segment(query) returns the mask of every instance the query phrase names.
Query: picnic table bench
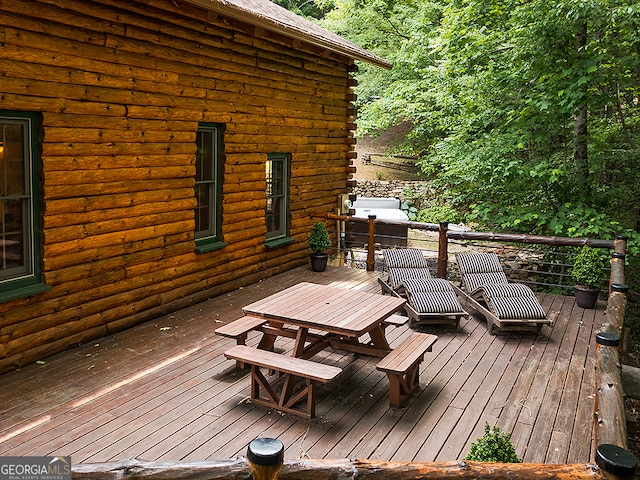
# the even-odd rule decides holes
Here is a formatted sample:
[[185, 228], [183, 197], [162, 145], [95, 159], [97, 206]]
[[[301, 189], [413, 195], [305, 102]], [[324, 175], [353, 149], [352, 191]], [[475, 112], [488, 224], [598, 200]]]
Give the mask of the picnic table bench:
[[392, 350], [389, 354], [379, 361], [376, 367], [377, 369], [386, 373], [389, 379], [390, 387], [390, 405], [393, 407], [400, 407], [411, 394], [419, 384], [419, 368], [425, 353], [432, 350], [432, 346], [436, 342], [438, 337], [435, 335], [417, 332], [414, 332], [399, 345]]
[[[252, 402], [310, 418], [315, 415], [315, 394], [317, 382], [325, 383], [335, 378], [342, 371], [339, 367], [323, 364], [309, 360], [289, 356], [242, 345], [237, 345], [224, 352], [226, 357], [251, 366], [251, 397]], [[268, 380], [259, 368], [266, 368], [284, 375], [280, 394], [276, 389], [276, 385], [280, 380], [278, 375], [272, 383]], [[307, 386], [296, 392], [294, 389], [297, 378], [304, 378]], [[295, 407], [306, 397], [306, 407]], [[265, 395], [260, 394], [263, 390]]]
[[236, 339], [238, 345], [244, 345], [246, 341], [247, 335], [250, 331], [255, 330], [259, 327], [267, 323], [267, 319], [262, 317], [252, 316], [244, 316], [216, 329], [214, 333], [228, 338], [232, 338]]

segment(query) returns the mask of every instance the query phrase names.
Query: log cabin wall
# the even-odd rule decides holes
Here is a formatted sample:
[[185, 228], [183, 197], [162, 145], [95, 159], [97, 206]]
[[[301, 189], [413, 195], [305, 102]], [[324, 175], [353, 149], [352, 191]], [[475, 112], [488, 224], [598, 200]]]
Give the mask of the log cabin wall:
[[[337, 194], [346, 192], [354, 156], [351, 62], [288, 39], [176, 0], [42, 0], [0, 0], [0, 110], [34, 112], [39, 114], [41, 251], [43, 281], [52, 288], [47, 292], [0, 303], [0, 373], [88, 341], [308, 262], [307, 238], [312, 222], [311, 213], [335, 211]], [[194, 232], [196, 131], [200, 122], [214, 122], [224, 125], [224, 150], [221, 233], [226, 247], [206, 253], [195, 252]], [[290, 236], [295, 242], [273, 249], [265, 248], [265, 164], [268, 152], [291, 154], [290, 207]]]

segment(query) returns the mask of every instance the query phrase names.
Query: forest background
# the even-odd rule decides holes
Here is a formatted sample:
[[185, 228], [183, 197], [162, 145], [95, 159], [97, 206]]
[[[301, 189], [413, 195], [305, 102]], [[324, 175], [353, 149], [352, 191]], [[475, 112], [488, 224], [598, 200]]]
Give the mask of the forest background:
[[640, 3], [635, 0], [275, 0], [282, 6], [311, 19], [393, 63], [391, 71], [360, 63], [357, 75], [358, 136], [376, 135], [402, 123], [410, 127], [391, 153], [415, 156], [421, 177], [439, 192], [440, 203], [430, 212], [421, 212], [421, 222], [463, 222], [483, 230], [572, 237], [613, 238], [617, 235], [628, 236], [627, 281], [630, 287], [627, 323], [632, 329], [632, 351], [640, 355], [640, 260], [640, 34]]

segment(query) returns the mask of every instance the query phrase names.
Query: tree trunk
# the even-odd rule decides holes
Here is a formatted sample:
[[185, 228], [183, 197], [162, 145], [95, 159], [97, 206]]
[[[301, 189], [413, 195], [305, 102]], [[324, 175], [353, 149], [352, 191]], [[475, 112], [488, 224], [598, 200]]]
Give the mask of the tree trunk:
[[[573, 154], [574, 164], [575, 164], [583, 195], [587, 198], [591, 196], [591, 188], [589, 180], [589, 170], [587, 142], [587, 133], [588, 107], [586, 98], [587, 94], [586, 84], [583, 88], [583, 100], [576, 110], [574, 124], [574, 137], [573, 141], [574, 145]], [[575, 38], [575, 45], [577, 60], [582, 56], [587, 42], [587, 25], [586, 20], [580, 20], [577, 26]]]

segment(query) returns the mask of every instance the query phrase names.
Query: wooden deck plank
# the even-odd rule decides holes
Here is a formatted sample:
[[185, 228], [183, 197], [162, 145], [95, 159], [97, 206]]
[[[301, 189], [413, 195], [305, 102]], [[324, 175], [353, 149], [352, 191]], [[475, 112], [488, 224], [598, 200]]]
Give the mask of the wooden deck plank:
[[[424, 435], [429, 434], [430, 420], [420, 421], [424, 411], [432, 405], [441, 393], [442, 385], [446, 385], [449, 376], [446, 369], [450, 358], [454, 357], [456, 353], [465, 351], [466, 347], [465, 342], [473, 343], [476, 337], [471, 334], [477, 332], [482, 335], [483, 327], [477, 319], [465, 319], [461, 324], [458, 332], [441, 335], [434, 348], [435, 355], [426, 357], [430, 360], [424, 363], [421, 369], [421, 376], [429, 382], [412, 404], [412, 409], [410, 414], [405, 415], [401, 418], [393, 418], [383, 430], [385, 439], [391, 434], [392, 430], [396, 431], [398, 436], [395, 441], [395, 447], [404, 449], [409, 443], [403, 444], [403, 437], [416, 428], [426, 428]], [[377, 455], [384, 459], [384, 452], [369, 451], [363, 449], [372, 445], [379, 446], [372, 442], [380, 443], [381, 434], [377, 428], [371, 430], [369, 436], [371, 440], [362, 444], [357, 456], [370, 456]], [[413, 424], [408, 422], [399, 428], [395, 428], [401, 419], [413, 419]], [[420, 445], [415, 445], [410, 456], [414, 457]]]
[[[515, 348], [512, 342], [508, 342], [509, 334], [506, 343], [503, 338], [496, 338], [489, 346], [477, 363], [471, 360], [472, 370], [467, 372], [460, 372], [459, 375], [466, 375], [467, 380], [455, 397], [444, 417], [445, 421], [442, 425], [438, 423], [421, 448], [415, 459], [422, 458], [433, 461], [439, 458], [459, 458], [466, 444], [466, 438], [470, 435], [482, 412], [484, 407], [501, 379]], [[451, 421], [450, 415], [457, 419], [456, 423]]]
[[[420, 370], [420, 387], [401, 409], [389, 409], [387, 376], [375, 369], [376, 358], [325, 350], [313, 359], [343, 367], [343, 374], [318, 389], [317, 419], [307, 420], [248, 403], [249, 376], [222, 355], [235, 341], [213, 335], [216, 327], [241, 316], [243, 306], [302, 281], [307, 281], [380, 293], [375, 273], [332, 267], [322, 273], [301, 267], [50, 358], [46, 362], [0, 376], [4, 388], [0, 392], [0, 455], [72, 455], [73, 463], [112, 461], [134, 458], [149, 460], [199, 460], [229, 458], [246, 453], [246, 445], [257, 436], [275, 436], [285, 443], [287, 457], [340, 458], [360, 457], [387, 460], [454, 460], [464, 457], [471, 442], [483, 433], [485, 420], [510, 433], [520, 455], [546, 462], [591, 462], [591, 427], [595, 397], [594, 334], [604, 315], [604, 303], [596, 310], [576, 309], [572, 297], [539, 295], [546, 311], [560, 310], [556, 326], [543, 328], [543, 335], [513, 333], [489, 336], [484, 319], [462, 319], [460, 329], [427, 325], [415, 328], [440, 336], [431, 353], [426, 354]], [[409, 334], [406, 326], [387, 329], [392, 345]], [[278, 340], [278, 352], [293, 348], [292, 339]], [[252, 332], [246, 343], [256, 345], [260, 334]]]
[[[402, 416], [389, 434], [376, 450], [376, 458], [386, 458], [387, 456], [403, 460], [409, 460], [415, 456], [425, 437], [444, 414], [449, 404], [466, 379], [465, 374], [459, 374], [460, 367], [467, 361], [468, 352], [472, 352], [484, 337], [484, 328], [478, 324], [469, 335], [465, 337], [460, 346], [464, 345], [464, 353], [460, 354], [459, 350], [450, 355], [435, 348], [438, 344], [434, 345], [434, 352], [437, 358], [445, 359], [450, 358], [429, 384], [427, 397], [420, 395], [418, 399], [417, 408], [412, 409], [414, 417], [408, 415]], [[416, 420], [423, 418], [428, 409], [429, 413], [428, 419], [421, 423], [420, 428], [416, 430]]]
[[[571, 320], [567, 323], [567, 327], [560, 343], [555, 362], [553, 363], [539, 413], [540, 418], [546, 418], [547, 422], [536, 422], [529, 442], [534, 445], [550, 445], [553, 432], [557, 431], [556, 422], [562, 422], [557, 414], [564, 393], [568, 386], [567, 382], [580, 323], [574, 319], [573, 315], [570, 315]], [[540, 448], [528, 449], [525, 459], [530, 462], [543, 463], [550, 450], [544, 451]], [[566, 404], [561, 418], [571, 417], [575, 419], [575, 410], [578, 404], [574, 401], [570, 404]], [[553, 456], [566, 456], [569, 450], [560, 451], [561, 445], [554, 445], [553, 450]], [[572, 309], [572, 314], [576, 311]]]
[[[584, 355], [584, 367], [580, 392], [576, 400], [578, 404], [575, 416], [567, 461], [575, 463], [587, 457], [593, 462], [595, 446], [593, 444], [593, 413], [590, 409], [595, 402], [596, 388], [595, 370], [596, 366], [595, 355], [595, 337], [600, 324], [604, 322], [603, 313], [606, 307], [602, 305], [596, 310], [583, 313], [582, 320], [584, 328], [581, 329], [580, 343], [580, 353]], [[584, 341], [589, 337], [591, 341]]]
[[460, 419], [451, 431], [450, 437], [447, 441], [442, 443], [442, 447], [433, 460], [437, 461], [454, 458], [462, 458], [462, 453], [475, 437], [471, 438], [478, 425], [484, 426], [484, 420], [488, 421], [486, 414], [485, 406], [493, 399], [496, 392], [500, 386], [507, 383], [506, 379], [513, 378], [505, 375], [520, 343], [518, 336], [511, 335], [502, 348], [492, 364], [490, 369], [482, 380], [468, 404], [459, 406], [465, 410]]

